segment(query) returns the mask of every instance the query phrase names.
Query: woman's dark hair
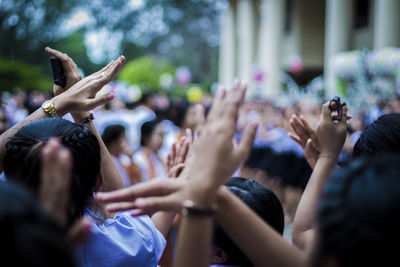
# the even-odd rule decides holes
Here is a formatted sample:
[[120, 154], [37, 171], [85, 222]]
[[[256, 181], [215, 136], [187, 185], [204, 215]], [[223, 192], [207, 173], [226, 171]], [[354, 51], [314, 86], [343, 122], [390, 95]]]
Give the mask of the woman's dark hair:
[[157, 120], [150, 120], [152, 121], [147, 121], [142, 124], [141, 129], [141, 138], [140, 142], [141, 146], [143, 146], [147, 145], [147, 142], [150, 137], [159, 123], [161, 123]]
[[191, 106], [190, 102], [189, 102], [185, 100], [180, 100], [173, 103], [172, 111], [174, 114], [172, 121], [174, 124], [180, 128], [182, 128], [186, 115], [188, 111]]
[[121, 138], [125, 133], [125, 127], [119, 124], [114, 124], [116, 125], [110, 125], [105, 128], [102, 135], [102, 139], [104, 143], [108, 148], [109, 146], [109, 145]]
[[76, 266], [73, 258], [73, 254], [61, 231], [48, 219], [31, 193], [12, 183], [8, 182], [0, 182], [0, 234], [2, 238], [2, 242], [0, 242], [0, 256], [3, 263], [15, 266], [42, 266], [46, 267], [55, 266]]
[[[284, 215], [282, 206], [279, 200], [271, 190], [253, 180], [238, 177], [234, 177], [225, 185], [229, 190], [244, 202], [267, 223], [279, 233], [283, 235], [284, 225]], [[227, 261], [223, 263], [226, 265], [253, 266], [251, 262], [235, 244], [222, 229], [219, 224], [214, 223], [214, 231], [213, 244], [224, 251], [227, 255]]]
[[46, 118], [35, 121], [21, 128], [6, 144], [6, 152], [3, 160], [4, 172], [8, 180], [21, 184], [36, 194], [38, 193], [40, 181], [41, 165], [41, 150], [50, 138], [58, 138], [61, 144], [70, 150], [73, 157], [72, 179], [70, 203], [68, 213], [70, 223], [84, 214], [84, 209], [90, 205], [93, 198], [93, 194], [100, 171], [100, 147], [97, 139], [89, 130], [85, 125], [78, 124], [59, 118]]
[[355, 266], [391, 266], [393, 262], [397, 261], [398, 253], [398, 248], [397, 244], [400, 237], [400, 156], [393, 154], [387, 154], [382, 156], [364, 157], [355, 160], [346, 167], [335, 171], [325, 187], [319, 207], [318, 216], [320, 235], [317, 257], [316, 266], [320, 266], [323, 261], [328, 258], [336, 259], [340, 267]]
[[379, 154], [383, 152], [387, 152], [400, 153], [400, 114], [396, 113], [392, 113], [383, 115], [366, 128], [366, 129], [361, 135], [354, 147], [353, 153], [353, 157], [358, 157], [364, 155], [368, 155]]

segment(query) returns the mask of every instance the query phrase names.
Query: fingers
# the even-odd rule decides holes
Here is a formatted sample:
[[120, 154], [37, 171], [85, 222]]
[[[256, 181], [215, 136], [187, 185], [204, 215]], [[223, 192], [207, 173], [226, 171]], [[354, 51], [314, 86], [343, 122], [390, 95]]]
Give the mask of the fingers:
[[73, 224], [70, 228], [67, 234], [67, 238], [72, 246], [73, 248], [77, 248], [80, 245], [86, 241], [90, 234], [91, 230], [91, 223], [90, 219], [86, 218], [82, 218]]
[[297, 116], [294, 114], [293, 114], [289, 122], [291, 127], [292, 127], [293, 131], [297, 134], [298, 138], [298, 139], [294, 141], [301, 141], [297, 142], [304, 148], [306, 142], [309, 137], [309, 136], [308, 132], [307, 132]]
[[154, 179], [148, 182], [144, 182], [129, 187], [114, 191], [110, 192], [100, 192], [96, 194], [96, 198], [101, 202], [105, 203], [125, 201], [132, 201], [138, 197], [142, 197], [158, 195], [165, 195], [175, 191], [180, 188], [180, 185], [174, 183], [173, 184], [174, 180], [168, 179], [158, 178], [160, 179]]
[[330, 106], [330, 102], [327, 102], [322, 105], [321, 116], [321, 118], [324, 120], [332, 120], [331, 113], [331, 111], [329, 107]]
[[111, 93], [107, 93], [107, 94], [99, 96], [95, 98], [91, 99], [87, 99], [87, 103], [86, 105], [89, 111], [90, 110], [94, 109], [97, 107], [105, 104], [113, 100], [114, 99], [114, 95]]
[[235, 154], [237, 158], [241, 161], [246, 159], [248, 156], [252, 147], [254, 139], [256, 135], [259, 124], [257, 123], [252, 123], [246, 127], [243, 134], [242, 138], [235, 150]]
[[47, 145], [43, 149], [42, 155], [43, 159], [42, 166], [40, 192], [40, 199], [44, 209], [55, 221], [60, 227], [64, 227], [67, 222], [67, 211], [69, 203], [71, 178], [71, 169], [72, 163], [70, 151], [62, 147], [56, 139], [51, 139]]
[[303, 141], [297, 136], [290, 132], [289, 131], [288, 136], [296, 142], [301, 146], [303, 147], [304, 145]]
[[145, 214], [151, 214], [157, 211], [179, 211], [181, 201], [171, 196], [157, 196], [155, 197], [139, 198], [133, 202], [122, 202], [107, 204], [106, 209], [107, 212], [118, 212], [122, 211], [133, 210], [132, 213], [133, 216], [137, 216]]
[[181, 163], [177, 165], [172, 167], [169, 171], [168, 173], [168, 177], [173, 178], [177, 178], [185, 166], [185, 164]]
[[175, 164], [177, 152], [177, 143], [174, 143], [172, 146], [172, 166]]
[[347, 114], [348, 110], [348, 106], [345, 104], [343, 104], [342, 109], [343, 114], [342, 115], [340, 122], [342, 124], [347, 124], [347, 120], [349, 119]]
[[226, 118], [230, 118], [235, 120], [236, 123], [239, 107], [242, 105], [247, 88], [247, 84], [243, 84], [239, 81], [237, 81], [234, 86], [233, 90], [229, 93], [224, 102], [224, 104], [221, 108], [225, 111], [223, 114], [226, 115]]

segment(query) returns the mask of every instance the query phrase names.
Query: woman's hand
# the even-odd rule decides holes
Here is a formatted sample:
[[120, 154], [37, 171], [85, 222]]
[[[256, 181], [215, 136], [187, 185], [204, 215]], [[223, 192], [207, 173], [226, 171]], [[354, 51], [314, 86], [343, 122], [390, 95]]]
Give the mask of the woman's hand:
[[298, 117], [295, 113], [290, 120], [290, 124], [294, 132], [295, 133], [289, 133], [289, 137], [290, 137], [299, 144], [300, 144], [304, 151], [305, 158], [312, 169], [314, 169], [316, 163], [318, 159], [320, 153], [318, 147], [318, 140], [315, 131], [304, 118], [303, 116]]
[[97, 200], [108, 205], [104, 206], [108, 212], [117, 212], [127, 210], [133, 210], [131, 215], [136, 216], [146, 214], [152, 214], [158, 211], [168, 211], [179, 212], [183, 201], [189, 198], [189, 181], [178, 179], [172, 179], [156, 178], [158, 179], [153, 179], [147, 182], [137, 184], [133, 186], [110, 192], [100, 192], [96, 194]]
[[240, 82], [236, 82], [233, 88], [228, 95], [224, 89], [219, 90], [215, 98], [204, 127], [203, 127], [194, 147], [193, 162], [189, 176], [191, 180], [198, 176], [202, 183], [208, 183], [212, 184], [216, 187], [226, 182], [232, 174], [248, 156], [257, 130], [258, 124], [251, 124], [245, 129], [241, 142], [236, 146], [233, 145], [233, 138], [236, 130], [239, 108], [243, 102], [246, 90], [246, 86], [242, 85]]
[[[72, 161], [71, 154], [68, 149], [64, 148], [56, 139], [52, 139], [43, 147], [42, 158], [41, 181], [39, 192], [39, 198], [44, 210], [51, 219], [62, 229], [66, 229], [68, 222], [68, 218], [67, 211], [70, 204], [70, 196]], [[86, 240], [90, 232], [91, 223], [89, 219], [81, 218], [69, 227], [66, 233], [66, 237], [73, 247], [76, 247]]]
[[332, 115], [333, 113], [330, 109], [330, 103], [328, 102], [322, 106], [322, 110], [319, 122], [318, 123], [316, 131], [316, 135], [318, 140], [319, 148], [321, 154], [330, 155], [338, 158], [341, 151], [346, 138], [347, 124], [347, 109], [348, 111], [347, 105], [343, 105], [343, 114], [339, 121], [334, 121]]
[[115, 78], [125, 60], [124, 56], [120, 56], [116, 61], [112, 61], [105, 67], [99, 71], [79, 81], [66, 91], [58, 95], [53, 98], [57, 112], [61, 115], [71, 112], [78, 112], [89, 111], [112, 100], [115, 96], [111, 93], [108, 93], [102, 96], [95, 97], [97, 92], [103, 87]]
[[167, 161], [167, 174], [169, 178], [177, 178], [183, 169], [184, 169], [185, 165], [186, 158], [191, 145], [191, 137], [192, 133], [190, 129], [187, 129], [185, 134], [178, 143], [174, 143], [172, 146], [172, 151], [168, 154]]
[[53, 49], [49, 47], [46, 47], [45, 52], [46, 50], [46, 53], [59, 59], [61, 62], [63, 66], [64, 71], [66, 78], [66, 83], [65, 87], [62, 87], [58, 85], [54, 84], [53, 88], [53, 92], [55, 96], [59, 95], [67, 90], [82, 79], [82, 78], [77, 66], [73, 60], [65, 53], [61, 53], [60, 51]]

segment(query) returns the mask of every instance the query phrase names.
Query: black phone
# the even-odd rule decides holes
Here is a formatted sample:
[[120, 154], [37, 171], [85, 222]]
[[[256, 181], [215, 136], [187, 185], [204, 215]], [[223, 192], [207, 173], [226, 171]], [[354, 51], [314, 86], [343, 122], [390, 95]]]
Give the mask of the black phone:
[[[335, 116], [331, 119], [338, 121], [340, 121], [342, 117], [343, 105], [345, 105], [345, 103], [341, 103], [340, 97], [336, 96], [330, 100], [329, 108], [332, 112], [336, 111], [337, 112], [337, 116]], [[336, 108], [333, 107], [332, 103], [336, 103]]]
[[62, 63], [58, 58], [52, 56], [50, 57], [50, 61], [51, 63], [53, 76], [54, 84], [56, 84], [62, 87], [65, 87], [66, 83], [66, 78], [64, 70]]

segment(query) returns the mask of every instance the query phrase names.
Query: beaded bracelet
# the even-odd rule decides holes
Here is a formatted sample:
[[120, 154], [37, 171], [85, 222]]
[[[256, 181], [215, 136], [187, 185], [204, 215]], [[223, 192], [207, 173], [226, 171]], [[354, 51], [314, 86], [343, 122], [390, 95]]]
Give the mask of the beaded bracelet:
[[94, 120], [95, 119], [92, 113], [89, 113], [91, 114], [87, 117], [83, 119], [78, 123], [82, 124], [86, 124]]
[[195, 204], [192, 200], [186, 200], [182, 202], [181, 209], [181, 215], [184, 216], [194, 215], [195, 216], [213, 216], [217, 210], [217, 206], [215, 205], [210, 206], [212, 207], [208, 207], [200, 205]]

